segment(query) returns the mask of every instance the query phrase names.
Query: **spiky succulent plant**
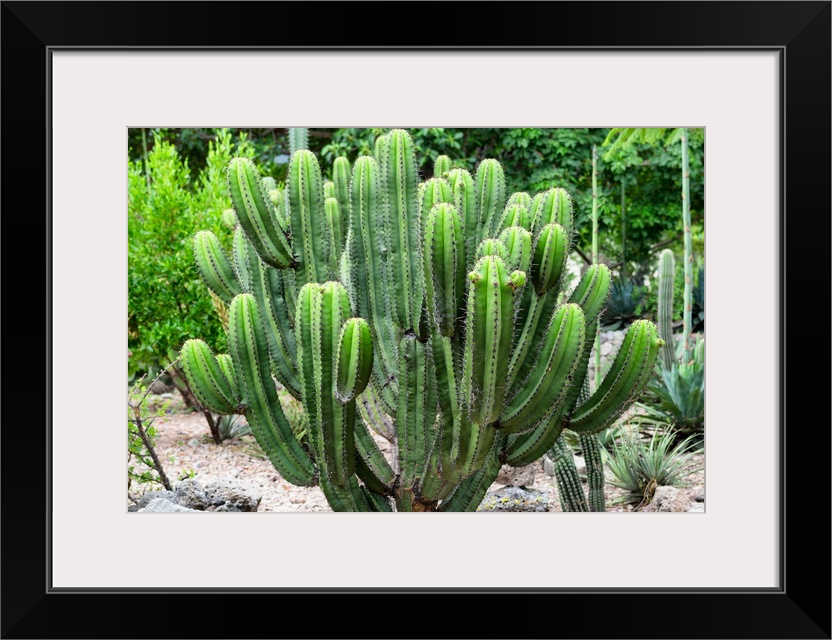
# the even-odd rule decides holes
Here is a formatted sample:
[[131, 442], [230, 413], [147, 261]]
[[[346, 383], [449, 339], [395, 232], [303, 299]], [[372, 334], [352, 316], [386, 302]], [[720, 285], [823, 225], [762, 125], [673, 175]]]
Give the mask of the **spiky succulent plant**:
[[[413, 141], [405, 130], [392, 130], [377, 139], [374, 156], [358, 157], [348, 178], [343, 161], [333, 168], [333, 184], [326, 199], [318, 160], [310, 151], [298, 150], [292, 157], [287, 178], [285, 206], [274, 206], [251, 162], [234, 158], [228, 170], [229, 185], [239, 224], [230, 256], [207, 231], [194, 239], [196, 263], [208, 287], [229, 305], [229, 355], [215, 356], [204, 342], [190, 339], [181, 350], [186, 372], [198, 398], [216, 414], [244, 413], [258, 442], [284, 478], [298, 485], [320, 485], [334, 511], [474, 511], [503, 464], [522, 466], [537, 460], [553, 446], [564, 428], [590, 435], [611, 426], [647, 384], [662, 343], [652, 322], [633, 323], [609, 372], [595, 393], [578, 402], [598, 324], [610, 284], [610, 273], [603, 264], [588, 267], [576, 288], [559, 303], [566, 259], [572, 244], [572, 201], [566, 190], [556, 188], [536, 195], [506, 194], [504, 170], [497, 160], [483, 160], [473, 177], [464, 169], [450, 169], [420, 185]], [[276, 381], [303, 404], [308, 426], [300, 441], [293, 433], [278, 403]], [[387, 460], [373, 437], [373, 431], [393, 441], [394, 456]]]

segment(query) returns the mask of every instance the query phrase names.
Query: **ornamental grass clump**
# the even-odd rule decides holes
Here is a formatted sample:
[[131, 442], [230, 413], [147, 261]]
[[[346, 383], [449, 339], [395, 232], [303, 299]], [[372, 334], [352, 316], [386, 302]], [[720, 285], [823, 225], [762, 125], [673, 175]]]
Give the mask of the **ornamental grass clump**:
[[[644, 390], [663, 344], [654, 323], [636, 320], [629, 328], [618, 356], [594, 394], [578, 402], [590, 353], [610, 284], [609, 269], [597, 263], [587, 268], [573, 292], [561, 291], [566, 261], [573, 244], [573, 211], [571, 195], [558, 187], [536, 195], [506, 193], [504, 169], [495, 159], [483, 160], [474, 174], [455, 168], [420, 184], [413, 142], [405, 130], [392, 130], [376, 139], [374, 156], [359, 157], [352, 168], [341, 160], [327, 199], [317, 157], [308, 150], [296, 150], [290, 161], [284, 198], [271, 199], [252, 161], [235, 157], [228, 166], [228, 186], [238, 223], [230, 253], [208, 231], [197, 234], [194, 244], [197, 265], [208, 287], [229, 306], [228, 354], [215, 355], [201, 339], [188, 340], [180, 352], [189, 380], [202, 403], [218, 414], [243, 413], [263, 450], [286, 481], [303, 486], [319, 485], [334, 511], [475, 511], [502, 465], [525, 466], [545, 455], [565, 428], [583, 434], [598, 433], [613, 424]], [[276, 381], [302, 404], [306, 417], [303, 435], [293, 432], [280, 406]], [[386, 459], [371, 432], [382, 435], [393, 443], [393, 457]]]

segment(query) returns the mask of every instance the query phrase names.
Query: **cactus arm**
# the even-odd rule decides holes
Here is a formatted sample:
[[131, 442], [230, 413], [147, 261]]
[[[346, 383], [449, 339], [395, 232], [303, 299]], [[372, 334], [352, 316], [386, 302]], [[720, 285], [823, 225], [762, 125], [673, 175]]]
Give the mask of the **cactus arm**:
[[[338, 157], [333, 161], [332, 170], [332, 176], [334, 187], [334, 197], [338, 200], [341, 217], [341, 227], [345, 234], [348, 226], [349, 213], [350, 209], [350, 195], [349, 191], [351, 176], [351, 169], [349, 160], [345, 157]], [[343, 251], [345, 247], [344, 243], [345, 235], [343, 235], [341, 244], [338, 248], [339, 253]]]
[[341, 403], [345, 404], [353, 400], [364, 391], [369, 381], [373, 364], [373, 347], [370, 329], [368, 323], [361, 318], [351, 318], [343, 324], [338, 341], [336, 368], [337, 373], [336, 396]]
[[238, 226], [234, 233], [232, 249], [233, 267], [236, 277], [241, 287], [241, 292], [251, 293], [254, 285], [254, 280], [253, 271], [258, 267], [260, 260], [253, 245], [247, 238], [241, 226]]
[[405, 130], [393, 130], [378, 140], [381, 147], [381, 170], [387, 196], [385, 200], [386, 217], [391, 226], [392, 256], [392, 288], [396, 322], [403, 332], [412, 331], [418, 334], [424, 293], [422, 276], [420, 247], [422, 227], [417, 198], [417, 170], [413, 144], [410, 135]]
[[496, 479], [501, 467], [498, 455], [500, 441], [496, 438], [494, 443], [488, 450], [481, 467], [469, 477], [462, 481], [447, 498], [440, 503], [438, 510], [454, 512], [466, 511], [471, 512], [476, 510], [491, 485]]
[[664, 249], [660, 256], [658, 306], [657, 314], [659, 334], [667, 346], [662, 352], [662, 362], [666, 369], [672, 368], [675, 358], [675, 342], [672, 332], [673, 298], [675, 267], [675, 260], [672, 250]]
[[454, 206], [446, 203], [440, 203], [433, 207], [427, 217], [425, 228], [424, 255], [425, 289], [428, 315], [441, 335], [449, 337], [454, 335], [460, 313], [464, 309], [465, 275], [464, 237], [460, 218]]
[[207, 286], [227, 305], [235, 295], [243, 292], [228, 258], [222, 249], [219, 241], [212, 231], [199, 231], [194, 238], [194, 256], [199, 272]]
[[289, 165], [287, 185], [292, 235], [297, 250], [299, 267], [296, 272], [296, 278], [301, 286], [309, 282], [324, 282], [327, 278], [327, 269], [328, 247], [322, 178], [319, 164], [314, 154], [307, 150], [299, 150], [294, 153]]
[[603, 463], [600, 451], [601, 447], [596, 434], [579, 434], [579, 440], [587, 466], [587, 479], [589, 499], [589, 510], [593, 512], [602, 512], [606, 511], [604, 488], [605, 480]]
[[506, 263], [509, 270], [517, 270], [528, 273], [530, 269], [532, 257], [532, 237], [530, 232], [522, 226], [511, 226], [504, 229], [500, 234], [499, 239], [504, 245], [507, 251], [507, 256]]
[[554, 312], [557, 302], [557, 292], [553, 291], [547, 293], [542, 296], [538, 296], [531, 287], [527, 287], [522, 297], [529, 300], [528, 307], [521, 310], [517, 317], [518, 327], [522, 326], [518, 336], [510, 359], [506, 383], [508, 389], [512, 389], [518, 382], [526, 379], [534, 363], [534, 358], [528, 356], [537, 352], [548, 327], [548, 323]]
[[308, 149], [308, 128], [297, 127], [293, 128], [288, 128], [290, 150], [290, 154], [293, 155], [296, 151]]
[[234, 158], [229, 165], [227, 178], [231, 200], [239, 222], [249, 240], [251, 241], [262, 260], [274, 268], [285, 268], [295, 266], [293, 252], [286, 235], [286, 230], [282, 229], [270, 198], [263, 193], [259, 175], [253, 163], [245, 158]]
[[342, 248], [344, 244], [342, 221], [342, 216], [339, 201], [333, 197], [325, 198], [325, 205], [326, 227], [328, 231], [329, 265], [330, 273], [337, 274], [339, 270], [339, 266]]
[[569, 240], [563, 227], [558, 224], [549, 224], [542, 227], [539, 232], [536, 241], [530, 276], [538, 295], [542, 295], [551, 289], [558, 287], [563, 272], [566, 266], [569, 248]]
[[518, 435], [509, 435], [506, 447], [506, 463], [515, 467], [525, 466], [537, 460], [549, 450], [562, 431], [564, 406], [555, 411], [549, 411], [543, 419], [528, 432]]
[[547, 224], [559, 224], [564, 230], [567, 238], [571, 239], [573, 218], [573, 207], [572, 200], [568, 193], [562, 188], [554, 188], [535, 197], [532, 203], [532, 232], [536, 234]]
[[505, 207], [496, 230], [500, 232], [505, 229], [514, 226], [519, 226], [524, 228], [529, 231], [531, 227], [531, 217], [529, 209], [525, 206], [515, 203], [509, 203]]
[[[509, 198], [507, 202], [506, 207], [514, 205], [519, 205], [527, 210], [529, 214], [529, 224], [531, 224], [531, 217], [532, 197], [526, 192], [514, 192]], [[531, 230], [530, 226], [522, 225], [528, 229]]]
[[197, 398], [204, 407], [217, 414], [232, 414], [237, 412], [239, 397], [227, 379], [221, 363], [216, 359], [205, 342], [197, 339], [186, 340], [180, 351], [184, 370], [190, 386]]
[[369, 156], [364, 156], [355, 161], [350, 192], [350, 227], [347, 264], [350, 275], [351, 292], [357, 315], [366, 319], [370, 325], [377, 357], [375, 361], [375, 383], [378, 388], [385, 388], [387, 397], [385, 404], [395, 406], [395, 392], [397, 385], [387, 383], [395, 379], [398, 373], [398, 341], [395, 334], [391, 295], [388, 289], [389, 279], [389, 266], [386, 261], [390, 253], [390, 240], [387, 234], [386, 214], [382, 206], [381, 191], [381, 179], [377, 161]]
[[215, 357], [232, 391], [234, 399], [236, 400], [235, 405], [239, 403], [240, 396], [239, 389], [237, 385], [237, 378], [230, 355], [226, 354], [220, 354]]
[[503, 260], [496, 256], [486, 256], [481, 258], [469, 276], [468, 321], [464, 359], [464, 365], [466, 380], [470, 375], [470, 382], [466, 386], [465, 401], [472, 421], [481, 426], [488, 425], [498, 419], [502, 406], [505, 388], [508, 360], [505, 355], [510, 350], [513, 332], [513, 307], [515, 286], [510, 278]]
[[480, 240], [492, 237], [496, 234], [500, 215], [504, 209], [506, 196], [505, 178], [503, 168], [497, 160], [491, 159], [485, 159], [479, 164], [476, 175], [476, 184], [479, 206], [479, 218], [482, 226]]
[[562, 438], [558, 438], [550, 451], [555, 467], [555, 475], [562, 512], [588, 512], [590, 509], [583, 491], [582, 484], [576, 468], [571, 450]]
[[583, 312], [577, 304], [568, 304], [560, 307], [552, 317], [546, 332], [545, 338], [530, 374], [507, 402], [500, 419], [500, 426], [507, 433], [517, 433], [529, 429], [548, 412], [560, 406], [565, 398], [581, 356], [584, 344], [585, 326]]
[[355, 470], [357, 475], [371, 491], [384, 495], [391, 495], [395, 476], [383, 454], [376, 444], [364, 420], [357, 420], [355, 424], [356, 460]]
[[463, 169], [454, 169], [447, 175], [453, 194], [455, 207], [460, 215], [464, 230], [466, 259], [472, 261], [479, 244], [482, 226], [480, 222], [475, 183], [469, 172]]
[[454, 198], [450, 185], [446, 180], [439, 178], [433, 178], [421, 184], [419, 191], [419, 200], [420, 216], [423, 222], [425, 222], [430, 212], [437, 204], [444, 203], [453, 204]]
[[433, 173], [435, 178], [441, 178], [452, 169], [452, 160], [446, 155], [438, 155], [434, 162], [434, 169]]
[[362, 489], [354, 475], [349, 477], [344, 486], [340, 486], [333, 484], [326, 473], [322, 473], [320, 479], [320, 486], [328, 502], [335, 512], [368, 512], [376, 510], [371, 505], [366, 494]]
[[393, 509], [388, 498], [365, 488], [366, 487], [361, 487], [361, 491], [369, 506], [371, 511], [376, 512], [392, 512]]
[[408, 511], [416, 508], [415, 502], [425, 462], [429, 457], [430, 449], [433, 439], [433, 424], [436, 413], [435, 400], [429, 375], [429, 350], [413, 333], [408, 333], [403, 338], [400, 345], [400, 356], [401, 370], [399, 374], [400, 385], [399, 400], [396, 420], [399, 451], [399, 465], [401, 477], [401, 485], [397, 494], [397, 500], [403, 509]]
[[296, 348], [294, 342], [294, 336], [285, 317], [286, 313], [282, 303], [282, 280], [279, 272], [263, 265], [252, 251], [248, 261], [249, 274], [252, 279], [249, 292], [253, 294], [263, 318], [264, 328], [272, 364], [273, 373], [292, 396], [298, 400], [301, 396], [301, 389], [295, 364], [296, 360]]
[[612, 424], [644, 389], [651, 376], [660, 348], [664, 343], [659, 337], [655, 325], [648, 321], [637, 320], [629, 328], [619, 351], [610, 370], [599, 387], [586, 403], [579, 406], [566, 426], [571, 430], [580, 433], [596, 433]]
[[314, 465], [295, 438], [282, 410], [274, 383], [271, 377], [268, 348], [261, 320], [254, 297], [250, 294], [240, 294], [231, 301], [229, 317], [229, 343], [241, 394], [241, 404], [245, 407], [244, 412], [258, 443], [282, 476], [291, 483], [303, 486], [313, 485], [316, 478]]

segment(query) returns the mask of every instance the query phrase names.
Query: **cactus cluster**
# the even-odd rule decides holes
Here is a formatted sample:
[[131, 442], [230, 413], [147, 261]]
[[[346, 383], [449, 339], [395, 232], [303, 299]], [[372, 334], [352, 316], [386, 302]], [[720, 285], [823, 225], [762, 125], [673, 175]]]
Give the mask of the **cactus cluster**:
[[[588, 267], [572, 293], [560, 290], [572, 239], [572, 200], [562, 188], [534, 195], [507, 192], [503, 168], [495, 159], [483, 160], [474, 175], [441, 159], [432, 178], [420, 184], [413, 142], [406, 130], [393, 130], [377, 138], [374, 155], [357, 158], [353, 167], [340, 158], [332, 168], [332, 183], [325, 186], [316, 156], [302, 149], [291, 157], [285, 192], [272, 195], [250, 161], [234, 158], [228, 169], [229, 189], [239, 225], [229, 254], [209, 231], [194, 238], [196, 263], [208, 287], [229, 305], [229, 355], [214, 355], [202, 340], [188, 340], [181, 353], [187, 376], [200, 401], [217, 414], [245, 413], [256, 439], [282, 476], [296, 485], [319, 485], [335, 511], [474, 511], [503, 464], [522, 466], [537, 460], [551, 448], [564, 428], [588, 435], [609, 427], [645, 388], [663, 343], [654, 324], [640, 320], [631, 326], [610, 371], [592, 395], [579, 401], [600, 314], [611, 283], [608, 268], [598, 264]], [[303, 404], [308, 427], [300, 440], [290, 429], [278, 400], [276, 381]], [[373, 430], [394, 442], [394, 456], [388, 461], [375, 442]]]

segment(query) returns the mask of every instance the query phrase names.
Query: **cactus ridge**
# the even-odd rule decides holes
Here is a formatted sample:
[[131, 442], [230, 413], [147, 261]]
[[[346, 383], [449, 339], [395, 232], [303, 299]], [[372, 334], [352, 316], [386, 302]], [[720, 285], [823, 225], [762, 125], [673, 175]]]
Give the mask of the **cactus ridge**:
[[528, 207], [518, 204], [511, 204], [507, 204], [500, 218], [497, 228], [497, 233], [509, 227], [518, 226], [530, 230], [531, 228], [531, 216]]
[[239, 389], [237, 385], [237, 378], [233, 368], [233, 364], [230, 355], [226, 354], [220, 354], [216, 356], [218, 362], [228, 384], [232, 391], [233, 397], [235, 400], [235, 413], [236, 411], [236, 407], [239, 403], [240, 396]]
[[373, 347], [371, 333], [368, 323], [361, 318], [350, 318], [342, 326], [338, 342], [336, 367], [337, 377], [336, 396], [342, 404], [352, 401], [365, 389], [369, 381], [372, 370], [373, 360]]
[[451, 186], [454, 199], [454, 204], [460, 216], [465, 236], [465, 248], [467, 259], [471, 259], [475, 255], [480, 239], [482, 226], [479, 216], [479, 208], [474, 180], [469, 172], [463, 169], [453, 169], [447, 174], [447, 179]]
[[301, 243], [296, 278], [301, 277], [299, 284], [324, 281], [327, 277], [329, 251], [328, 234], [325, 228], [326, 217], [324, 209], [323, 182], [318, 161], [314, 154], [307, 150], [299, 150], [292, 155], [288, 172], [288, 195], [292, 234], [293, 238]]
[[194, 238], [194, 249], [195, 261], [202, 279], [210, 289], [227, 305], [236, 294], [243, 292], [229, 260], [222, 248], [215, 234], [209, 231], [199, 231]]
[[582, 484], [575, 465], [571, 449], [562, 438], [558, 438], [551, 449], [551, 453], [555, 467], [555, 474], [562, 511], [567, 512], [588, 512], [590, 509], [583, 491]]
[[482, 225], [480, 240], [492, 237], [496, 234], [500, 215], [504, 209], [506, 197], [506, 189], [504, 172], [502, 167], [498, 161], [493, 159], [485, 159], [479, 164], [476, 175], [476, 184], [480, 213], [479, 218]]
[[229, 342], [234, 368], [237, 373], [243, 411], [258, 443], [283, 477], [294, 484], [305, 486], [314, 484], [316, 477], [314, 465], [295, 437], [281, 407], [274, 382], [270, 374], [268, 349], [255, 298], [250, 294], [240, 294], [232, 300], [229, 315]]
[[441, 178], [452, 169], [452, 162], [449, 156], [445, 155], [438, 155], [434, 162], [434, 178]]
[[383, 454], [376, 444], [363, 419], [355, 421], [356, 459], [356, 474], [372, 492], [383, 495], [393, 495], [394, 489], [395, 475]]
[[424, 255], [425, 261], [425, 291], [428, 314], [442, 336], [450, 336], [454, 334], [459, 317], [464, 307], [465, 283], [465, 266], [464, 239], [461, 220], [454, 206], [447, 203], [439, 203], [433, 207], [427, 217], [425, 229]]
[[577, 304], [566, 304], [558, 308], [552, 318], [546, 332], [545, 340], [529, 375], [509, 399], [500, 418], [500, 425], [506, 433], [514, 433], [529, 429], [549, 411], [558, 408], [563, 401], [579, 361], [584, 345], [585, 333], [584, 314]]
[[528, 192], [514, 192], [509, 198], [506, 206], [519, 205], [525, 208], [529, 213], [529, 220], [531, 223], [532, 198]]
[[[374, 345], [380, 357], [375, 358], [374, 376], [376, 384], [392, 393], [396, 387], [384, 384], [398, 375], [398, 345], [393, 326], [394, 311], [388, 288], [392, 275], [388, 261], [390, 257], [390, 239], [386, 236], [387, 218], [379, 193], [381, 180], [378, 163], [372, 157], [364, 156], [357, 159], [353, 168], [353, 176], [350, 188], [350, 235], [347, 249], [350, 267], [351, 299], [358, 315], [368, 320], [373, 336]], [[395, 402], [395, 396], [386, 403]]]
[[569, 251], [569, 241], [565, 230], [560, 224], [546, 224], [538, 233], [535, 245], [534, 256], [532, 260], [531, 277], [538, 295], [542, 295], [548, 291], [559, 286], [562, 275], [565, 269]]
[[562, 188], [553, 188], [536, 197], [532, 205], [532, 230], [535, 234], [548, 224], [558, 224], [564, 229], [567, 239], [571, 240], [573, 213], [573, 207], [572, 200], [568, 193]]
[[397, 324], [403, 332], [412, 331], [418, 334], [424, 293], [424, 284], [422, 278], [421, 240], [422, 224], [418, 205], [416, 160], [412, 140], [405, 130], [393, 130], [381, 140], [381, 167], [386, 189], [382, 189], [387, 196], [384, 203], [387, 218], [391, 224], [393, 293]]
[[205, 342], [197, 339], [190, 339], [184, 343], [180, 351], [183, 365], [187, 377], [191, 382], [191, 387], [201, 404], [216, 414], [235, 414], [239, 399], [234, 388], [230, 385], [222, 366], [214, 356]]
[[330, 249], [329, 256], [329, 265], [330, 273], [338, 273], [341, 254], [345, 242], [344, 231], [344, 227], [342, 227], [342, 215], [339, 201], [333, 197], [329, 197], [325, 199], [325, 212], [328, 234], [328, 245]]
[[608, 267], [602, 264], [594, 264], [587, 268], [577, 286], [571, 295], [569, 301], [579, 304], [584, 311], [587, 323], [594, 321], [600, 314], [603, 309], [610, 290], [611, 277]]
[[334, 187], [334, 196], [338, 202], [341, 215], [340, 227], [343, 231], [341, 238], [341, 245], [337, 248], [339, 253], [343, 252], [345, 248], [346, 231], [349, 223], [350, 199], [350, 182], [352, 173], [349, 160], [345, 157], [338, 157], [333, 161], [332, 170], [332, 180]]
[[506, 261], [507, 267], [512, 270], [517, 270], [528, 273], [531, 265], [532, 255], [532, 235], [527, 229], [521, 226], [509, 226], [502, 231], [498, 239], [505, 247], [507, 252]]
[[246, 158], [235, 158], [230, 161], [227, 175], [230, 197], [240, 225], [264, 262], [275, 268], [293, 268], [295, 264], [292, 249], [284, 229], [279, 228], [277, 216], [270, 198], [263, 193], [258, 172], [251, 161]]
[[561, 434], [563, 426], [562, 411], [562, 410], [550, 410], [530, 431], [520, 434], [509, 435], [506, 451], [506, 463], [515, 467], [525, 466], [532, 463], [546, 453]]
[[496, 421], [501, 411], [508, 364], [505, 354], [509, 352], [513, 335], [514, 297], [515, 288], [510, 279], [504, 262], [499, 256], [489, 255], [481, 258], [469, 275], [470, 279], [464, 361], [467, 405], [470, 417], [477, 425], [484, 426]]
[[644, 320], [637, 320], [631, 325], [608, 373], [599, 387], [589, 400], [578, 408], [567, 426], [570, 430], [581, 433], [595, 433], [611, 425], [623, 412], [635, 397], [643, 391], [651, 375], [660, 349], [664, 342], [659, 338], [655, 325]]

